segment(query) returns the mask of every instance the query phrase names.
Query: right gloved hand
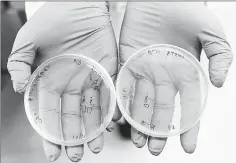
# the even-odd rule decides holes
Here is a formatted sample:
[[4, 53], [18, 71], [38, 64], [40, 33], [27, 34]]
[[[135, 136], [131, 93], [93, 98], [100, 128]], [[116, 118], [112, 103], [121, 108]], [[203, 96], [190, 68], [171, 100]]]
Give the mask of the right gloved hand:
[[[214, 15], [206, 9], [203, 3], [185, 3], [179, 2], [175, 3], [159, 2], [137, 3], [128, 1], [121, 30], [119, 46], [121, 65], [125, 63], [129, 57], [137, 51], [148, 46], [156, 44], [168, 44], [177, 46], [188, 51], [200, 61], [200, 55], [203, 48], [209, 60], [209, 73], [212, 84], [217, 87], [222, 87], [226, 77], [233, 58], [230, 46], [225, 37], [222, 27]], [[138, 95], [131, 107], [133, 119], [139, 121], [144, 120], [149, 124], [151, 115], [153, 125], [159, 126], [159, 119], [165, 125], [169, 123], [171, 119], [173, 111], [173, 107], [169, 108], [165, 108], [165, 106], [173, 106], [175, 97], [177, 91], [174, 83], [168, 73], [166, 66], [159, 66], [154, 64], [159, 61], [144, 59], [139, 61], [136, 61], [128, 76], [132, 76], [131, 80], [125, 78], [126, 88], [128, 92], [132, 84], [133, 80], [136, 80], [136, 91]], [[199, 80], [197, 79], [193, 70], [189, 70], [187, 64], [177, 61], [167, 66], [171, 68], [171, 74], [176, 75], [173, 80], [181, 78], [182, 72], [189, 75], [184, 77], [180, 80], [186, 85], [181, 86], [177, 84], [181, 95], [181, 100], [184, 105], [182, 107], [182, 121], [192, 117], [186, 116], [188, 113], [197, 109], [198, 102], [190, 99], [195, 99], [199, 94], [195, 88], [198, 88]], [[132, 128], [131, 135], [132, 140], [137, 147], [143, 147], [148, 139], [148, 148], [153, 155], [159, 155], [166, 144], [167, 138], [163, 138], [149, 137]], [[192, 129], [180, 135], [181, 143], [184, 150], [188, 153], [192, 153], [195, 151], [199, 129], [199, 122]], [[144, 108], [144, 102], [147, 93], [151, 99], [150, 101], [155, 101], [157, 107], [153, 114], [151, 109]], [[161, 93], [165, 92], [165, 96]], [[146, 94], [140, 95], [142, 93]]]
[[[81, 54], [91, 58], [100, 63], [108, 72], [115, 82], [117, 71], [117, 50], [116, 43], [108, 9], [108, 5], [104, 2], [97, 3], [93, 2], [46, 2], [26, 23], [19, 31], [15, 40], [11, 54], [9, 58], [7, 67], [12, 79], [14, 90], [19, 93], [23, 93], [31, 75], [31, 65], [35, 62], [37, 66], [52, 57], [63, 54]], [[52, 70], [54, 73], [47, 77], [43, 77], [40, 83], [40, 88], [38, 96], [41, 97], [39, 103], [39, 110], [49, 110], [42, 112], [46, 128], [59, 137], [59, 125], [58, 115], [55, 110], [58, 109], [59, 97], [62, 97], [62, 111], [63, 109], [62, 124], [65, 138], [80, 134], [79, 128], [73, 128], [75, 122], [79, 120], [77, 114], [80, 106], [78, 102], [82, 91], [90, 97], [95, 97], [95, 102], [99, 109], [99, 98], [100, 100], [100, 105], [106, 106], [106, 102], [108, 97], [104, 97], [102, 93], [95, 90], [87, 83], [87, 87], [82, 87], [83, 83], [90, 73], [90, 70], [86, 69], [71, 80], [68, 80], [68, 84], [64, 92], [65, 85], [64, 80], [67, 82], [67, 77], [73, 74], [73, 65], [59, 65], [56, 70]], [[61, 146], [43, 139], [43, 146], [47, 157], [49, 161], [55, 161], [61, 156]], [[67, 155], [71, 161], [76, 162], [80, 161], [83, 156], [83, 145], [77, 146], [67, 146], [66, 151]], [[95, 110], [91, 116], [87, 116], [85, 125], [86, 132], [92, 132], [96, 126], [100, 121], [101, 110]], [[98, 153], [102, 150], [103, 144], [103, 134], [102, 134], [87, 144], [92, 152]], [[113, 121], [117, 121], [121, 117], [120, 113], [116, 110]], [[99, 86], [103, 89], [102, 82]]]

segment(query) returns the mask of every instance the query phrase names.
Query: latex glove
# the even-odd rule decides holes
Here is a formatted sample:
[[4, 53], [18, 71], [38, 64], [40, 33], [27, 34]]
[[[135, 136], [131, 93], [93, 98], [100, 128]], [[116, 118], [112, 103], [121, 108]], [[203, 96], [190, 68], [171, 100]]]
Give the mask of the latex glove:
[[[120, 36], [119, 49], [121, 66], [133, 54], [138, 50], [150, 45], [157, 44], [168, 44], [177, 46], [188, 51], [200, 61], [200, 55], [203, 48], [209, 60], [209, 73], [212, 84], [217, 87], [222, 87], [226, 78], [233, 57], [230, 46], [225, 36], [221, 25], [214, 15], [205, 7], [203, 3], [184, 3], [180, 2], [176, 3], [155, 2], [142, 3], [128, 2], [125, 13]], [[166, 109], [160, 106], [170, 106], [174, 103], [174, 99], [177, 91], [170, 79], [166, 74], [166, 70], [155, 65], [156, 60], [151, 61], [143, 62], [138, 61], [135, 63], [136, 67], [131, 68], [132, 76], [134, 73], [133, 79], [137, 81], [136, 91], [148, 93], [151, 98], [161, 109], [156, 111], [152, 117], [152, 122], [158, 126], [158, 120], [163, 120], [166, 125], [172, 118], [173, 108]], [[185, 70], [188, 66], [183, 63], [179, 62], [174, 65], [168, 65], [171, 70], [171, 74], [175, 75], [174, 79], [181, 78], [181, 71], [188, 72], [188, 76], [183, 76], [181, 80], [187, 83], [182, 90], [179, 88], [182, 103], [185, 103], [182, 107], [182, 117], [181, 121], [189, 120], [192, 116], [188, 116], [188, 110], [193, 111], [199, 105], [197, 101], [189, 101], [191, 98], [196, 99], [199, 94], [197, 88], [199, 81], [195, 74], [194, 70]], [[135, 128], [131, 128], [131, 136], [132, 140], [137, 147], [143, 147], [148, 139], [148, 148], [153, 155], [159, 155], [166, 144], [167, 138], [160, 138], [148, 137], [142, 133], [138, 132]], [[200, 121], [190, 130], [180, 135], [181, 144], [186, 153], [192, 153], [195, 151]], [[131, 109], [134, 120], [147, 119], [151, 114], [151, 110], [142, 113], [143, 106], [140, 101], [143, 101], [145, 96], [138, 96]], [[166, 92], [164, 97], [159, 94], [162, 92]], [[127, 80], [126, 84], [129, 85], [128, 78]], [[154, 72], [158, 76], [153, 76]], [[162, 79], [158, 79], [162, 74]]]
[[[19, 93], [23, 93], [31, 74], [31, 66], [35, 61], [37, 66], [44, 62], [46, 60], [57, 55], [66, 54], [82, 54], [93, 59], [101, 64], [115, 80], [117, 69], [117, 49], [114, 34], [110, 20], [108, 8], [107, 4], [104, 2], [97, 3], [81, 2], [46, 2], [27, 22], [19, 31], [15, 40], [12, 51], [8, 61], [8, 67], [13, 83], [14, 90]], [[62, 105], [66, 114], [80, 105], [75, 100], [75, 96], [72, 96], [73, 92], [79, 97], [79, 92], [82, 91], [82, 80], [91, 72], [87, 69], [84, 73], [79, 73], [68, 85], [67, 90], [62, 94], [61, 90], [65, 88], [63, 84], [60, 80], [57, 80], [57, 73], [53, 74], [49, 78], [45, 78], [44, 82], [39, 84], [46, 85], [39, 92], [39, 96], [43, 97], [39, 107], [48, 109], [51, 107], [57, 108], [58, 101], [58, 97], [63, 96]], [[45, 140], [43, 140], [43, 145], [47, 158], [51, 161], [55, 161], [61, 155], [61, 146], [52, 143]], [[83, 145], [80, 146], [66, 147], [66, 152], [71, 161], [77, 162], [82, 159], [83, 153]], [[89, 148], [95, 153], [101, 152], [103, 145], [103, 136], [102, 134], [88, 144]], [[65, 118], [64, 133], [72, 134], [76, 134], [80, 131], [75, 129], [72, 127], [73, 125], [70, 116], [66, 120], [66, 115]], [[48, 129], [53, 129], [54, 134], [58, 134], [58, 119], [54, 118], [55, 122], [49, 119], [58, 116], [45, 113], [44, 118], [45, 117], [50, 121], [52, 121]], [[99, 93], [89, 87], [84, 87], [83, 90], [89, 96], [95, 96], [99, 100]], [[61, 74], [71, 75], [70, 71], [70, 67], [66, 66], [61, 69]], [[115, 121], [120, 118], [119, 112], [116, 112], [113, 119]], [[86, 130], [89, 132], [94, 129], [90, 126], [86, 126]], [[91, 124], [95, 121], [91, 116], [88, 120]], [[101, 111], [99, 111], [92, 116], [98, 117]], [[75, 89], [74, 82], [77, 82], [81, 80]], [[54, 89], [56, 84], [58, 85], [58, 90]], [[54, 91], [54, 95], [50, 94], [50, 91]], [[71, 108], [70, 109], [71, 104], [76, 104]], [[50, 99], [51, 102], [46, 103]], [[55, 83], [50, 85], [50, 82]]]
[[45, 2], [46, 1], [34, 2], [26, 1], [25, 4], [25, 11], [27, 18], [27, 20], [30, 19], [39, 8], [42, 7]]

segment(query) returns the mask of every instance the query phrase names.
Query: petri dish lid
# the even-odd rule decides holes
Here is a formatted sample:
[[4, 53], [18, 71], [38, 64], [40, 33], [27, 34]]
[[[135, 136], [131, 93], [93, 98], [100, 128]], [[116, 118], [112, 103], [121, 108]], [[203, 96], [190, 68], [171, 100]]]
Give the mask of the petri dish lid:
[[155, 137], [167, 137], [181, 134], [192, 128], [199, 120], [205, 107], [208, 93], [208, 83], [207, 78], [198, 60], [191, 54], [187, 51], [176, 46], [165, 44], [158, 44], [143, 48], [132, 55], [124, 64], [121, 69], [117, 78], [116, 87], [117, 102], [123, 116], [132, 127], [141, 132], [147, 135]]
[[106, 70], [97, 62], [85, 56], [76, 54], [64, 54], [51, 58], [40, 65], [31, 76], [25, 91], [24, 100], [26, 114], [29, 121], [32, 126], [39, 135], [45, 139], [56, 144], [67, 146], [73, 146], [83, 144], [92, 140], [99, 136], [107, 127], [111, 121], [115, 110], [116, 102], [116, 95], [114, 85], [110, 76]]

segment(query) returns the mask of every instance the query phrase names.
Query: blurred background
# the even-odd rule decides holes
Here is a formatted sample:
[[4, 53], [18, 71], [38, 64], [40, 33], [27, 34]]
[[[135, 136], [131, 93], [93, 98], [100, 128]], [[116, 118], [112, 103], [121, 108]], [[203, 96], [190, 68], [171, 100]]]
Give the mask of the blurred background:
[[[182, 149], [179, 141], [179, 137], [173, 137], [169, 138], [165, 148], [161, 155], [157, 157], [151, 155], [145, 145], [141, 150], [134, 146], [129, 138], [129, 126], [122, 121], [120, 123], [112, 133], [105, 132], [105, 141], [104, 148], [100, 154], [94, 155], [86, 146], [84, 157], [81, 162], [84, 163], [140, 163], [144, 162], [153, 163], [212, 163], [210, 162], [219, 163], [225, 162], [230, 163], [236, 163], [235, 151], [236, 141], [236, 117], [235, 119], [236, 111], [235, 95], [236, 87], [236, 64], [233, 62], [226, 82], [224, 87], [220, 89], [215, 88], [210, 84], [209, 96], [206, 108], [202, 117], [197, 149], [194, 154], [190, 155], [185, 153]], [[44, 154], [40, 136], [33, 130], [28, 121], [24, 109], [23, 96], [16, 94], [13, 90], [11, 80], [6, 68], [6, 64], [16, 35], [18, 31], [26, 21], [25, 7], [24, 2], [5, 2], [1, 1], [1, 163], [44, 163], [48, 162]], [[236, 52], [236, 2], [208, 2], [207, 7], [218, 16], [225, 30], [226, 35], [235, 55]], [[117, 2], [111, 4], [111, 14], [116, 37], [118, 43], [119, 37], [119, 33], [125, 9], [125, 2]], [[71, 163], [65, 154], [65, 150], [62, 155], [55, 163]], [[202, 63], [204, 70], [207, 74], [208, 67], [208, 61], [203, 53], [202, 58]]]

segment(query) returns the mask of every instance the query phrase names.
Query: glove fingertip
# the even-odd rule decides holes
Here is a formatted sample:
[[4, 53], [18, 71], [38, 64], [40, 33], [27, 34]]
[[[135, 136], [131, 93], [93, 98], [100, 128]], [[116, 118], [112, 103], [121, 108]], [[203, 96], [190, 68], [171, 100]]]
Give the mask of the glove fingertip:
[[196, 145], [195, 144], [191, 144], [181, 143], [182, 147], [186, 153], [191, 154], [193, 154], [194, 153], [196, 149]]
[[11, 77], [12, 83], [13, 81], [13, 87], [14, 91], [21, 94], [24, 93], [29, 80], [31, 75], [31, 67], [30, 65], [25, 63], [26, 62], [15, 61], [11, 59], [12, 60], [9, 60], [7, 65], [8, 71]]
[[121, 119], [122, 115], [118, 108], [116, 108], [116, 110], [113, 116], [112, 121], [115, 122], [119, 121]]
[[114, 124], [115, 123], [111, 122], [106, 129], [108, 132], [112, 132], [114, 129]]
[[19, 83], [17, 82], [13, 82], [13, 88], [16, 93], [23, 94], [24, 93], [26, 88], [26, 84]]
[[69, 159], [73, 162], [80, 162], [78, 161], [82, 160], [84, 153], [84, 147], [82, 146], [75, 146], [73, 147], [66, 147], [66, 153]]
[[219, 88], [220, 88], [224, 85], [224, 81], [226, 80], [218, 79], [214, 79], [216, 80], [211, 79], [212, 84], [216, 87]]
[[221, 55], [217, 55], [210, 57], [209, 68], [209, 73], [211, 82], [215, 87], [220, 88], [223, 86], [228, 74], [229, 69], [233, 60], [233, 56], [232, 53], [228, 52], [226, 53], [222, 53]]
[[227, 73], [224, 73], [220, 72], [222, 73], [216, 72], [218, 73], [210, 71], [210, 78], [211, 82], [215, 87], [220, 88], [224, 85], [225, 80], [227, 76]]
[[131, 131], [131, 139], [133, 143], [137, 148], [141, 148], [145, 146], [143, 145], [145, 145], [147, 140], [147, 136], [140, 132], [134, 128], [132, 126]]
[[96, 154], [100, 153], [103, 148], [104, 141], [104, 137], [102, 133], [101, 135], [96, 138], [90, 142], [88, 142], [88, 146], [91, 151], [95, 154]]
[[46, 140], [43, 140], [43, 146], [46, 157], [48, 160], [48, 161], [53, 162], [55, 161], [60, 157], [61, 153], [61, 146], [59, 145], [54, 144]]

